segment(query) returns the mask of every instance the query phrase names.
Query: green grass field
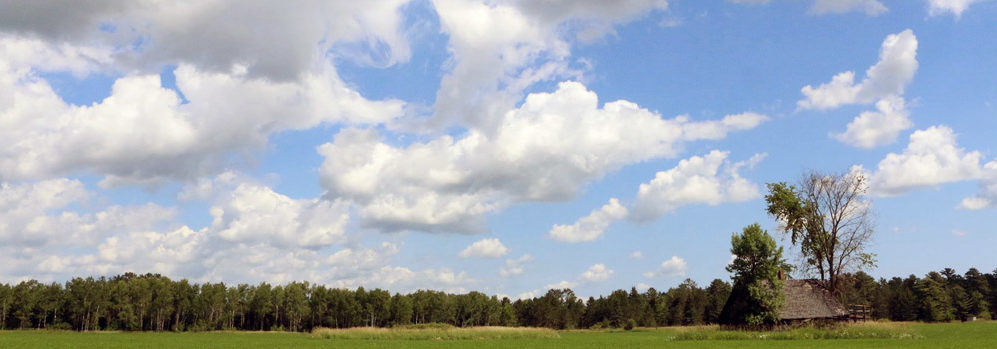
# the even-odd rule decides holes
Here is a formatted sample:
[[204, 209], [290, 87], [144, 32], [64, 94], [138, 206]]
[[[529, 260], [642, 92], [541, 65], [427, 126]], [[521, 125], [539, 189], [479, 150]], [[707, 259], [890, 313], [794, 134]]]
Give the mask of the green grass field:
[[885, 347], [922, 348], [997, 348], [997, 321], [971, 323], [926, 324], [914, 323], [876, 323], [825, 330], [806, 329], [778, 332], [756, 332], [722, 331], [709, 327], [638, 329], [631, 331], [553, 331], [538, 329], [430, 329], [423, 333], [413, 334], [413, 330], [397, 331], [368, 329], [309, 333], [237, 332], [177, 333], [137, 333], [103, 332], [85, 333], [54, 331], [0, 331], [0, 348], [257, 348], [477, 348], [764, 348], [881, 348]]

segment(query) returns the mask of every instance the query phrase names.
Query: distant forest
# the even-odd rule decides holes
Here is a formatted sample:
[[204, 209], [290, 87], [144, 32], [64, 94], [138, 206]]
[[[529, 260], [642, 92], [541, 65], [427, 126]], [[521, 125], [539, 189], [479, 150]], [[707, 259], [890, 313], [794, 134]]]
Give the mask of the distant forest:
[[[651, 288], [642, 293], [635, 289], [614, 291], [610, 295], [580, 299], [569, 289], [553, 289], [539, 297], [515, 301], [477, 292], [458, 294], [421, 290], [405, 295], [378, 289], [340, 289], [304, 282], [294, 282], [284, 285], [226, 285], [222, 283], [197, 284], [153, 274], [138, 275], [127, 273], [109, 278], [75, 278], [63, 284], [24, 281], [14, 285], [0, 283], [0, 329], [42, 329], [153, 331], [258, 330], [307, 331], [315, 327], [392, 326], [425, 323], [445, 323], [457, 326], [525, 326], [561, 329], [636, 326], [650, 327], [707, 324], [715, 322], [731, 290], [730, 283], [717, 279], [704, 288], [689, 279], [664, 292]], [[929, 273], [922, 278], [914, 276], [876, 280], [865, 273], [845, 274], [840, 281], [840, 298], [844, 303], [870, 305], [873, 318], [900, 321], [940, 321], [990, 319], [997, 311], [997, 271], [985, 275], [974, 268], [961, 275], [950, 269]]]

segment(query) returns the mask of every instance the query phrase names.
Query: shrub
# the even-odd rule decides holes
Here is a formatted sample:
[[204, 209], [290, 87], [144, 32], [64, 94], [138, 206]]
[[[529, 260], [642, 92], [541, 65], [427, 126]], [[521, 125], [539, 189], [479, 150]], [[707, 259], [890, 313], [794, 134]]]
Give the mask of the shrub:
[[418, 330], [421, 329], [452, 329], [456, 327], [452, 325], [447, 323], [421, 323], [419, 324], [414, 324], [400, 325], [394, 326], [391, 328], [406, 329], [414, 329]]
[[633, 319], [628, 319], [624, 327], [624, 330], [629, 331], [634, 329], [637, 325], [636, 321]]

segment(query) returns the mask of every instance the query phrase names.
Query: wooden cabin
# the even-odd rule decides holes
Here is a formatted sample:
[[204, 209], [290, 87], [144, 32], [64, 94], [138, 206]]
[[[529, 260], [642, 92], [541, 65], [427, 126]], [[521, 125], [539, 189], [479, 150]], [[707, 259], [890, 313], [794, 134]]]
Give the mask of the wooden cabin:
[[[782, 290], [785, 302], [779, 313], [781, 324], [789, 325], [813, 322], [822, 323], [842, 321], [847, 321], [850, 317], [850, 311], [816, 280], [783, 280]], [[735, 286], [720, 315], [720, 324], [728, 326], [743, 326], [743, 314], [752, 307], [748, 302], [747, 288]]]
[[850, 313], [844, 305], [840, 302], [816, 280], [810, 279], [806, 280], [784, 280], [782, 290], [785, 297], [785, 303], [780, 312], [781, 321], [785, 323], [800, 322], [807, 322], [816, 320], [825, 321], [840, 321], [849, 319]]

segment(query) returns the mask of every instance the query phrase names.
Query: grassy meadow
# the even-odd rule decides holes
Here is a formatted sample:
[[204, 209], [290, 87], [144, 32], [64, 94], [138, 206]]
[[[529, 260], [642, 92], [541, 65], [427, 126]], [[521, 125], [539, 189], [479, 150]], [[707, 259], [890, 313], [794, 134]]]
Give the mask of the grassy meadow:
[[361, 328], [345, 330], [319, 329], [310, 333], [261, 332], [218, 332], [182, 333], [125, 332], [17, 331], [0, 331], [0, 348], [256, 348], [477, 348], [705, 348], [881, 348], [885, 347], [922, 348], [938, 348], [997, 347], [997, 322], [932, 324], [914, 323], [872, 323], [844, 326], [831, 329], [800, 329], [773, 332], [725, 331], [712, 326], [669, 328], [640, 328], [632, 331], [612, 330], [589, 330], [555, 331], [546, 329], [486, 327], [465, 329], [442, 327], [382, 329]]

